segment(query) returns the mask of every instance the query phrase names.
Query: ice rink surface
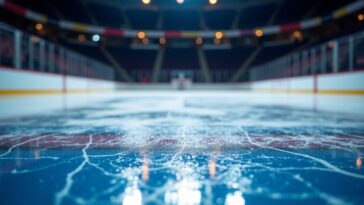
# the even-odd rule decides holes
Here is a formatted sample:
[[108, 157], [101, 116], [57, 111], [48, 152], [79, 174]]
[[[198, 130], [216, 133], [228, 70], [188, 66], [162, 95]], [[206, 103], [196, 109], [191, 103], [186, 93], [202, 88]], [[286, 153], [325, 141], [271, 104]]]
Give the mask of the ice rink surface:
[[263, 95], [235, 92], [167, 92], [138, 92], [88, 96], [62, 96], [1, 99], [0, 142], [0, 196], [2, 204], [122, 204], [126, 205], [151, 204], [207, 204], [251, 205], [268, 204], [328, 204], [332, 205], [361, 204], [364, 200], [364, 169], [362, 165], [364, 146], [364, 130], [363, 99], [354, 97], [324, 97], [305, 95], [292, 97], [287, 95]]

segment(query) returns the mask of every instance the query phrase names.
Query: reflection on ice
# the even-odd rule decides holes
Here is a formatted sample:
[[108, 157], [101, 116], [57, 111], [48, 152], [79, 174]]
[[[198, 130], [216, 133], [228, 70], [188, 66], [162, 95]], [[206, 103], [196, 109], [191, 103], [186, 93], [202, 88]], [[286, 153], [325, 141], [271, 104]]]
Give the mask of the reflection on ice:
[[149, 178], [149, 169], [148, 162], [146, 158], [146, 157], [143, 158], [142, 169], [142, 178], [144, 182], [148, 180]]
[[165, 203], [171, 205], [199, 205], [201, 201], [201, 192], [198, 190], [199, 186], [198, 182], [191, 179], [183, 179], [175, 185], [175, 186], [177, 190], [175, 191], [169, 191], [165, 193]]
[[142, 205], [142, 194], [138, 187], [137, 182], [138, 184], [138, 179], [137, 177], [133, 177], [132, 181], [130, 182], [129, 183], [125, 190], [122, 204], [125, 205]]
[[37, 160], [41, 159], [40, 158], [40, 151], [38, 150], [34, 150], [34, 158]]
[[245, 201], [243, 197], [242, 198], [242, 193], [238, 191], [235, 191], [235, 192], [227, 194], [225, 202], [225, 205], [245, 205]]
[[201, 193], [199, 189], [201, 185], [200, 185], [199, 181], [195, 180], [193, 174], [194, 170], [190, 167], [186, 166], [181, 169], [177, 174], [177, 180], [178, 181], [173, 184], [172, 185], [172, 189], [167, 191], [165, 194], [164, 199], [165, 197], [165, 203], [169, 205], [199, 205], [201, 202]]
[[[178, 97], [167, 94], [157, 97], [153, 94], [149, 96], [117, 97], [104, 103], [89, 103], [89, 107], [16, 119], [0, 120], [0, 186], [1, 204], [27, 204], [30, 200], [34, 204], [58, 204], [153, 205], [165, 204], [174, 205], [223, 205], [268, 204], [272, 205], [293, 204], [297, 205], [310, 204], [330, 205], [363, 204], [364, 171], [361, 167], [364, 150], [364, 117], [314, 112], [302, 109], [293, 109], [265, 104], [249, 104], [250, 96], [198, 96], [182, 95]], [[16, 197], [20, 192], [23, 197]]]
[[216, 163], [214, 159], [211, 159], [209, 163], [209, 170], [210, 178], [213, 179], [215, 178], [216, 172]]
[[362, 164], [362, 161], [360, 156], [358, 156], [356, 160], [356, 165], [358, 169], [360, 169]]
[[140, 190], [135, 187], [127, 187], [124, 194], [123, 203], [121, 204], [126, 205], [141, 205], [142, 203], [142, 195]]

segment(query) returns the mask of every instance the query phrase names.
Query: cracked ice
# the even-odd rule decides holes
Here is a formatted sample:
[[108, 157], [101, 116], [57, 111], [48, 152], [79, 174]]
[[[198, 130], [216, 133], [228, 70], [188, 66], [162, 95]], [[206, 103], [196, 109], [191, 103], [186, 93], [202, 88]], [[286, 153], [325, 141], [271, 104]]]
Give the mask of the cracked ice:
[[4, 120], [0, 120], [0, 191], [2, 204], [134, 204], [190, 204], [328, 204], [332, 205], [351, 204], [360, 204], [364, 199], [364, 173], [361, 163], [364, 147], [364, 118], [360, 116], [343, 115], [275, 106], [249, 104], [242, 98], [236, 95], [220, 97], [204, 97], [183, 95], [171, 96], [166, 95], [157, 97], [147, 96], [122, 97], [118, 96], [111, 100], [72, 110], [47, 113], [35, 116]]

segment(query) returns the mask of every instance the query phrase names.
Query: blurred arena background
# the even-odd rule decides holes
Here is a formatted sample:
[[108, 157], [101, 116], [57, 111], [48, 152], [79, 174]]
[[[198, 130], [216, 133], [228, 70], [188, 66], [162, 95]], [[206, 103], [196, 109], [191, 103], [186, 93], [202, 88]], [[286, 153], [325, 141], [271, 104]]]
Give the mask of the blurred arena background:
[[110, 204], [139, 205], [144, 204], [195, 205], [324, 204], [333, 205], [364, 204], [364, 170], [361, 165], [364, 154], [364, 0], [0, 0], [0, 204]]
[[170, 83], [175, 79], [182, 78], [193, 83], [225, 83], [250, 82], [269, 79], [305, 76], [360, 70], [364, 65], [363, 36], [363, 1], [337, 0], [288, 1], [282, 0], [241, 1], [237, 0], [218, 1], [214, 0], [181, 1], [163, 0], [112, 0], [108, 1], [86, 0], [67, 1], [19, 0], [1, 0], [1, 58], [0, 65], [4, 68], [52, 73], [68, 76], [87, 77], [121, 82], [149, 84]]

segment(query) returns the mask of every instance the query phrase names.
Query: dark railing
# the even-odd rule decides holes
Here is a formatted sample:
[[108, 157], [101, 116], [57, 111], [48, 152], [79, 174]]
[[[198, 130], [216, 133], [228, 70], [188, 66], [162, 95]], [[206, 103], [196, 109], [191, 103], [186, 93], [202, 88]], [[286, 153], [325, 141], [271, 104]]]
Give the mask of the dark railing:
[[30, 70], [51, 73], [61, 74], [84, 77], [94, 78], [108, 80], [114, 80], [114, 69], [110, 66], [58, 45], [46, 40], [30, 34], [25, 33], [5, 24], [0, 23], [0, 66], [9, 67], [16, 69]]
[[329, 73], [334, 73], [344, 71], [364, 70], [364, 31], [355, 34], [323, 43], [323, 44], [288, 55], [267, 63], [254, 67], [250, 69], [250, 81], [264, 80], [267, 79], [282, 78]]

